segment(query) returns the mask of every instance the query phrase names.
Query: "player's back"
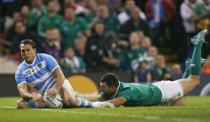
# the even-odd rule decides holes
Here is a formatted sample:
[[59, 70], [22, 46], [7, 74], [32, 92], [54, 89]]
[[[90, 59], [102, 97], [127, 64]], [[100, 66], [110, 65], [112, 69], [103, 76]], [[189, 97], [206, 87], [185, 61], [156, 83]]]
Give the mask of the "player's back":
[[117, 94], [116, 97], [125, 97], [127, 100], [128, 101], [124, 104], [128, 106], [137, 105], [154, 105], [160, 103], [162, 96], [162, 94], [160, 90], [155, 86], [151, 84], [146, 84], [128, 83], [124, 83], [120, 82], [120, 86]]

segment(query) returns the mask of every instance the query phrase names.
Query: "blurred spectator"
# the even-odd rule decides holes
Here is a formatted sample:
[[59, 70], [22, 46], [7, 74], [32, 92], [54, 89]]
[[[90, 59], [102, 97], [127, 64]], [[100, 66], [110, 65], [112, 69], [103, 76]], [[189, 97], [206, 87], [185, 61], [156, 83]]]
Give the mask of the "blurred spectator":
[[142, 42], [145, 37], [145, 35], [143, 31], [139, 31], [138, 34], [139, 32], [139, 38], [141, 42]]
[[138, 7], [134, 7], [133, 9], [132, 7], [131, 14], [131, 19], [129, 20], [121, 26], [120, 33], [121, 38], [128, 38], [127, 35], [128, 35], [133, 31], [143, 31], [146, 36], [150, 36], [150, 29], [146, 21], [140, 18], [139, 14], [140, 10]]
[[64, 0], [64, 5], [63, 3], [64, 12], [66, 8], [70, 8], [74, 10], [76, 15], [84, 14], [86, 11], [86, 9], [82, 6], [78, 4], [76, 4], [78, 3], [74, 1], [76, 0]]
[[13, 16], [13, 13], [18, 11], [19, 10], [20, 10], [23, 5], [29, 5], [30, 1], [26, 0], [1, 0], [0, 3], [1, 5], [2, 3], [3, 13], [4, 17], [9, 17]]
[[15, 25], [18, 21], [19, 22], [23, 21], [23, 19], [21, 15], [21, 13], [17, 12], [16, 11], [13, 15], [12, 21], [13, 21], [11, 26], [9, 27], [7, 31], [5, 31], [5, 35], [6, 41], [7, 39], [10, 43], [11, 42], [13, 37], [17, 35], [17, 33], [15, 31]]
[[3, 56], [1, 55], [5, 56], [9, 56], [10, 54], [10, 43], [7, 43], [9, 42], [3, 39], [5, 38], [0, 37], [0, 56]]
[[98, 8], [98, 12], [97, 10], [99, 17], [99, 21], [102, 21], [104, 23], [105, 27], [105, 32], [115, 33], [116, 35], [116, 33], [119, 29], [120, 25], [118, 20], [115, 16], [111, 16], [109, 13], [108, 7], [107, 7], [104, 5], [100, 5]]
[[206, 74], [210, 74], [210, 54], [207, 58], [206, 63], [203, 65], [202, 72]]
[[175, 18], [175, 8], [171, 0], [147, 0], [145, 7], [146, 12], [145, 12], [147, 17], [148, 23], [152, 31], [152, 40], [158, 40], [161, 35], [162, 32], [163, 34], [165, 24], [166, 24]]
[[198, 3], [194, 6], [196, 7], [193, 7], [193, 12], [196, 17], [196, 27], [199, 29], [208, 29], [210, 26], [210, 1], [208, 0], [202, 0], [203, 2]]
[[3, 10], [3, 5], [1, 1], [0, 2], [0, 36], [2, 36], [4, 32], [4, 23], [5, 19], [4, 21]]
[[157, 47], [153, 46], [152, 46], [150, 47], [149, 47], [148, 51], [148, 55], [154, 58], [158, 55], [158, 51]]
[[37, 29], [38, 23], [41, 17], [47, 14], [47, 9], [45, 5], [44, 5], [42, 0], [32, 0], [32, 7], [27, 18], [27, 26], [32, 30], [35, 32], [37, 32]]
[[61, 47], [60, 46], [61, 40], [61, 36], [59, 30], [55, 28], [49, 28], [46, 33], [46, 37], [45, 42], [44, 40], [41, 44], [41, 52], [46, 53], [52, 56], [58, 61], [60, 60], [60, 51]]
[[125, 67], [129, 68], [136, 69], [138, 65], [138, 61], [140, 57], [144, 57], [145, 53], [145, 50], [140, 46], [140, 42], [139, 33], [137, 32], [133, 32], [130, 34], [130, 38], [129, 41], [130, 45], [129, 49], [125, 49], [121, 52], [120, 57], [120, 59], [122, 67], [127, 68]]
[[85, 53], [85, 48], [87, 40], [88, 39], [84, 36], [80, 36], [76, 38], [75, 47], [75, 52], [77, 56], [79, 56], [84, 59]]
[[170, 73], [169, 69], [166, 65], [165, 57], [162, 55], [158, 55], [155, 60], [155, 64], [154, 69], [153, 68], [151, 72], [152, 76], [152, 79], [155, 81], [166, 80], [166, 78], [168, 79], [167, 75], [168, 77]]
[[195, 25], [195, 17], [193, 13], [193, 7], [196, 3], [197, 0], [184, 0], [182, 4], [181, 5], [181, 11], [180, 9], [182, 19], [183, 21], [183, 23], [185, 30], [189, 37], [192, 37], [192, 34], [193, 36], [196, 30]]
[[65, 20], [61, 25], [60, 29], [63, 37], [63, 41], [62, 43], [64, 44], [62, 44], [65, 49], [65, 46], [70, 47], [75, 47], [75, 41], [76, 37], [80, 35], [81, 33], [85, 33], [87, 25], [87, 24], [83, 18], [80, 18], [75, 16], [75, 12], [74, 10], [70, 8], [66, 8], [65, 13]]
[[[120, 24], [123, 24], [129, 20], [130, 20], [131, 16], [131, 12], [133, 8], [137, 7], [134, 0], [126, 0], [125, 6], [125, 10], [118, 15], [118, 17]], [[144, 13], [139, 9], [139, 13], [138, 17], [139, 17], [144, 20], [146, 20], [146, 17]]]
[[151, 74], [148, 68], [148, 62], [145, 60], [141, 60], [140, 62], [139, 60], [139, 65], [137, 69], [134, 71], [134, 82], [139, 83], [146, 83], [151, 82], [152, 78], [151, 79]]
[[[40, 44], [40, 38], [35, 33], [28, 31], [27, 32], [27, 28], [26, 26], [23, 22], [19, 21], [21, 22], [17, 22], [15, 25], [15, 31], [16, 35], [12, 37], [10, 51], [11, 49], [11, 52], [14, 56], [15, 60], [20, 61], [22, 60], [20, 54], [19, 46], [20, 42], [24, 39], [30, 39], [37, 43], [38, 44]], [[36, 49], [39, 49], [39, 45], [37, 45], [38, 48]]]
[[155, 64], [155, 60], [158, 55], [158, 51], [157, 47], [154, 46], [150, 46], [152, 47], [149, 47], [148, 52], [148, 60], [149, 58], [148, 63], [150, 69], [154, 68]]
[[142, 41], [141, 44], [145, 51], [148, 53], [149, 49], [152, 45], [151, 46], [151, 41], [149, 37], [145, 37]]
[[172, 66], [171, 77], [172, 75], [172, 80], [177, 80], [182, 78], [182, 73], [181, 66], [178, 64], [173, 64]]
[[30, 9], [28, 5], [24, 5], [21, 9], [21, 12], [20, 10], [23, 20], [24, 23], [27, 23], [28, 16], [30, 11]]
[[115, 67], [118, 63], [118, 61], [113, 53], [112, 49], [114, 46], [114, 48], [116, 47], [111, 36], [110, 35], [106, 35], [104, 28], [104, 24], [100, 22], [97, 22], [94, 26], [94, 31], [92, 35], [92, 36], [89, 37], [87, 42], [86, 45], [85, 62], [86, 60], [88, 70], [93, 71], [103, 71], [110, 68], [112, 69], [113, 67], [115, 70]]
[[50, 1], [47, 6], [48, 12], [46, 15], [42, 16], [38, 24], [38, 32], [40, 36], [45, 37], [45, 32], [50, 28], [54, 28], [54, 27], [59, 29], [61, 25], [61, 24], [63, 21], [63, 17], [57, 14], [59, 9], [58, 5], [59, 7], [58, 3], [54, 0], [55, 1]]
[[96, 1], [97, 0], [87, 0], [87, 5], [86, 6], [87, 10], [84, 17], [85, 20], [88, 24], [87, 28], [90, 29], [93, 25], [98, 19], [97, 15], [96, 17], [97, 13], [96, 15], [98, 5]]
[[65, 57], [61, 59], [61, 63], [60, 65], [62, 66], [64, 70], [68, 70], [68, 72], [73, 73], [85, 73], [86, 71], [86, 67], [85, 63], [81, 57], [76, 56], [74, 51], [73, 48], [67, 48], [65, 51], [64, 56]]

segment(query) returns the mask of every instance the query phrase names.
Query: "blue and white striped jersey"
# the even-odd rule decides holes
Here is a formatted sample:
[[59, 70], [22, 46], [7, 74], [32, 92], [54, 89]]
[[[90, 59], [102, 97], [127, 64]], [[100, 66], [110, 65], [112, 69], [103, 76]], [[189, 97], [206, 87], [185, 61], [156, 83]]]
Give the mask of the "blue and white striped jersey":
[[39, 93], [43, 95], [45, 91], [54, 86], [56, 82], [56, 80], [52, 73], [53, 73], [54, 70], [59, 67], [58, 63], [57, 62], [52, 56], [45, 54], [41, 53], [37, 53], [35, 58], [32, 64], [28, 64], [24, 61], [19, 65], [15, 75], [15, 77], [17, 85], [22, 83], [26, 83], [31, 87], [36, 89]]

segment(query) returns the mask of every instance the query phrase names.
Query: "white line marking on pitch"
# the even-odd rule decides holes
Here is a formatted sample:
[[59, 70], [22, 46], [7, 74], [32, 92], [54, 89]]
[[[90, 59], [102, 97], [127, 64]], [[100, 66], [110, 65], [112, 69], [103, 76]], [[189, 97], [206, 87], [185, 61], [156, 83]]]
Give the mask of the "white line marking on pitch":
[[[128, 118], [139, 119], [154, 120], [160, 120], [161, 118], [164, 119], [168, 120], [181, 121], [199, 122], [201, 121], [191, 118], [179, 118], [175, 117], [165, 118], [158, 116], [139, 115], [125, 115], [111, 114], [105, 113], [99, 112], [101, 113], [97, 113], [93, 112], [95, 113], [79, 112], [73, 111], [69, 111], [62, 109], [30, 109], [36, 111], [52, 112], [57, 112], [66, 113], [77, 114], [90, 115], [94, 115], [99, 116], [97, 115], [104, 116], [113, 117]], [[12, 109], [16, 109], [16, 107], [10, 106], [0, 106], [0, 108]]]
[[113, 114], [101, 113], [103, 112], [98, 113], [94, 113], [80, 112], [71, 111], [67, 111], [60, 109], [33, 109], [35, 110], [39, 110], [47, 112], [55, 112], [68, 113], [75, 114], [90, 115], [94, 115], [99, 116], [97, 115], [104, 116], [112, 117], [127, 118], [141, 119], [152, 120], [160, 120], [161, 118], [164, 119], [169, 120], [180, 121], [178, 122], [183, 121], [197, 122], [201, 122], [198, 120], [186, 118], [179, 118], [175, 117], [165, 118], [158, 116], [153, 116], [143, 115], [145, 116], [141, 115], [123, 115]]
[[0, 106], [0, 108], [6, 108], [11, 109], [15, 109], [17, 107], [9, 106]]

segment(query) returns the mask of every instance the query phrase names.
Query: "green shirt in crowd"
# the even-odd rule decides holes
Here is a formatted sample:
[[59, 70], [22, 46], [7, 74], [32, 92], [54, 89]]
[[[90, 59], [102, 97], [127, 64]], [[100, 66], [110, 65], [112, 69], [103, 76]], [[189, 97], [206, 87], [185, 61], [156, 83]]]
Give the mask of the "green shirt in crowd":
[[105, 26], [105, 32], [112, 32], [116, 33], [119, 29], [120, 28], [120, 24], [117, 18], [115, 17], [109, 16], [111, 17], [105, 18], [99, 18], [99, 20], [103, 22]]
[[37, 25], [41, 17], [47, 14], [47, 9], [44, 5], [42, 6], [41, 7], [38, 11], [38, 9], [32, 8], [27, 18], [27, 25], [29, 26], [33, 26]]
[[57, 14], [53, 16], [45, 15], [41, 18], [38, 24], [38, 30], [39, 36], [40, 34], [43, 38], [45, 36], [45, 32], [50, 28], [54, 28], [54, 27], [59, 29], [63, 21], [63, 17]]
[[63, 37], [63, 45], [67, 46], [68, 47], [73, 47], [75, 46], [75, 42], [76, 38], [80, 32], [82, 32], [86, 31], [87, 24], [85, 20], [84, 22], [84, 19], [80, 18], [76, 18], [75, 20], [71, 22], [69, 21], [64, 21], [61, 25], [60, 30]]
[[[139, 58], [144, 56], [145, 55], [145, 51], [144, 48], [139, 47], [139, 48], [127, 50], [127, 49], [122, 50], [119, 56], [120, 62], [122, 67], [130, 68], [129, 67], [131, 66], [132, 67], [137, 64], [138, 64], [138, 60]], [[125, 66], [126, 65], [128, 66]]]

